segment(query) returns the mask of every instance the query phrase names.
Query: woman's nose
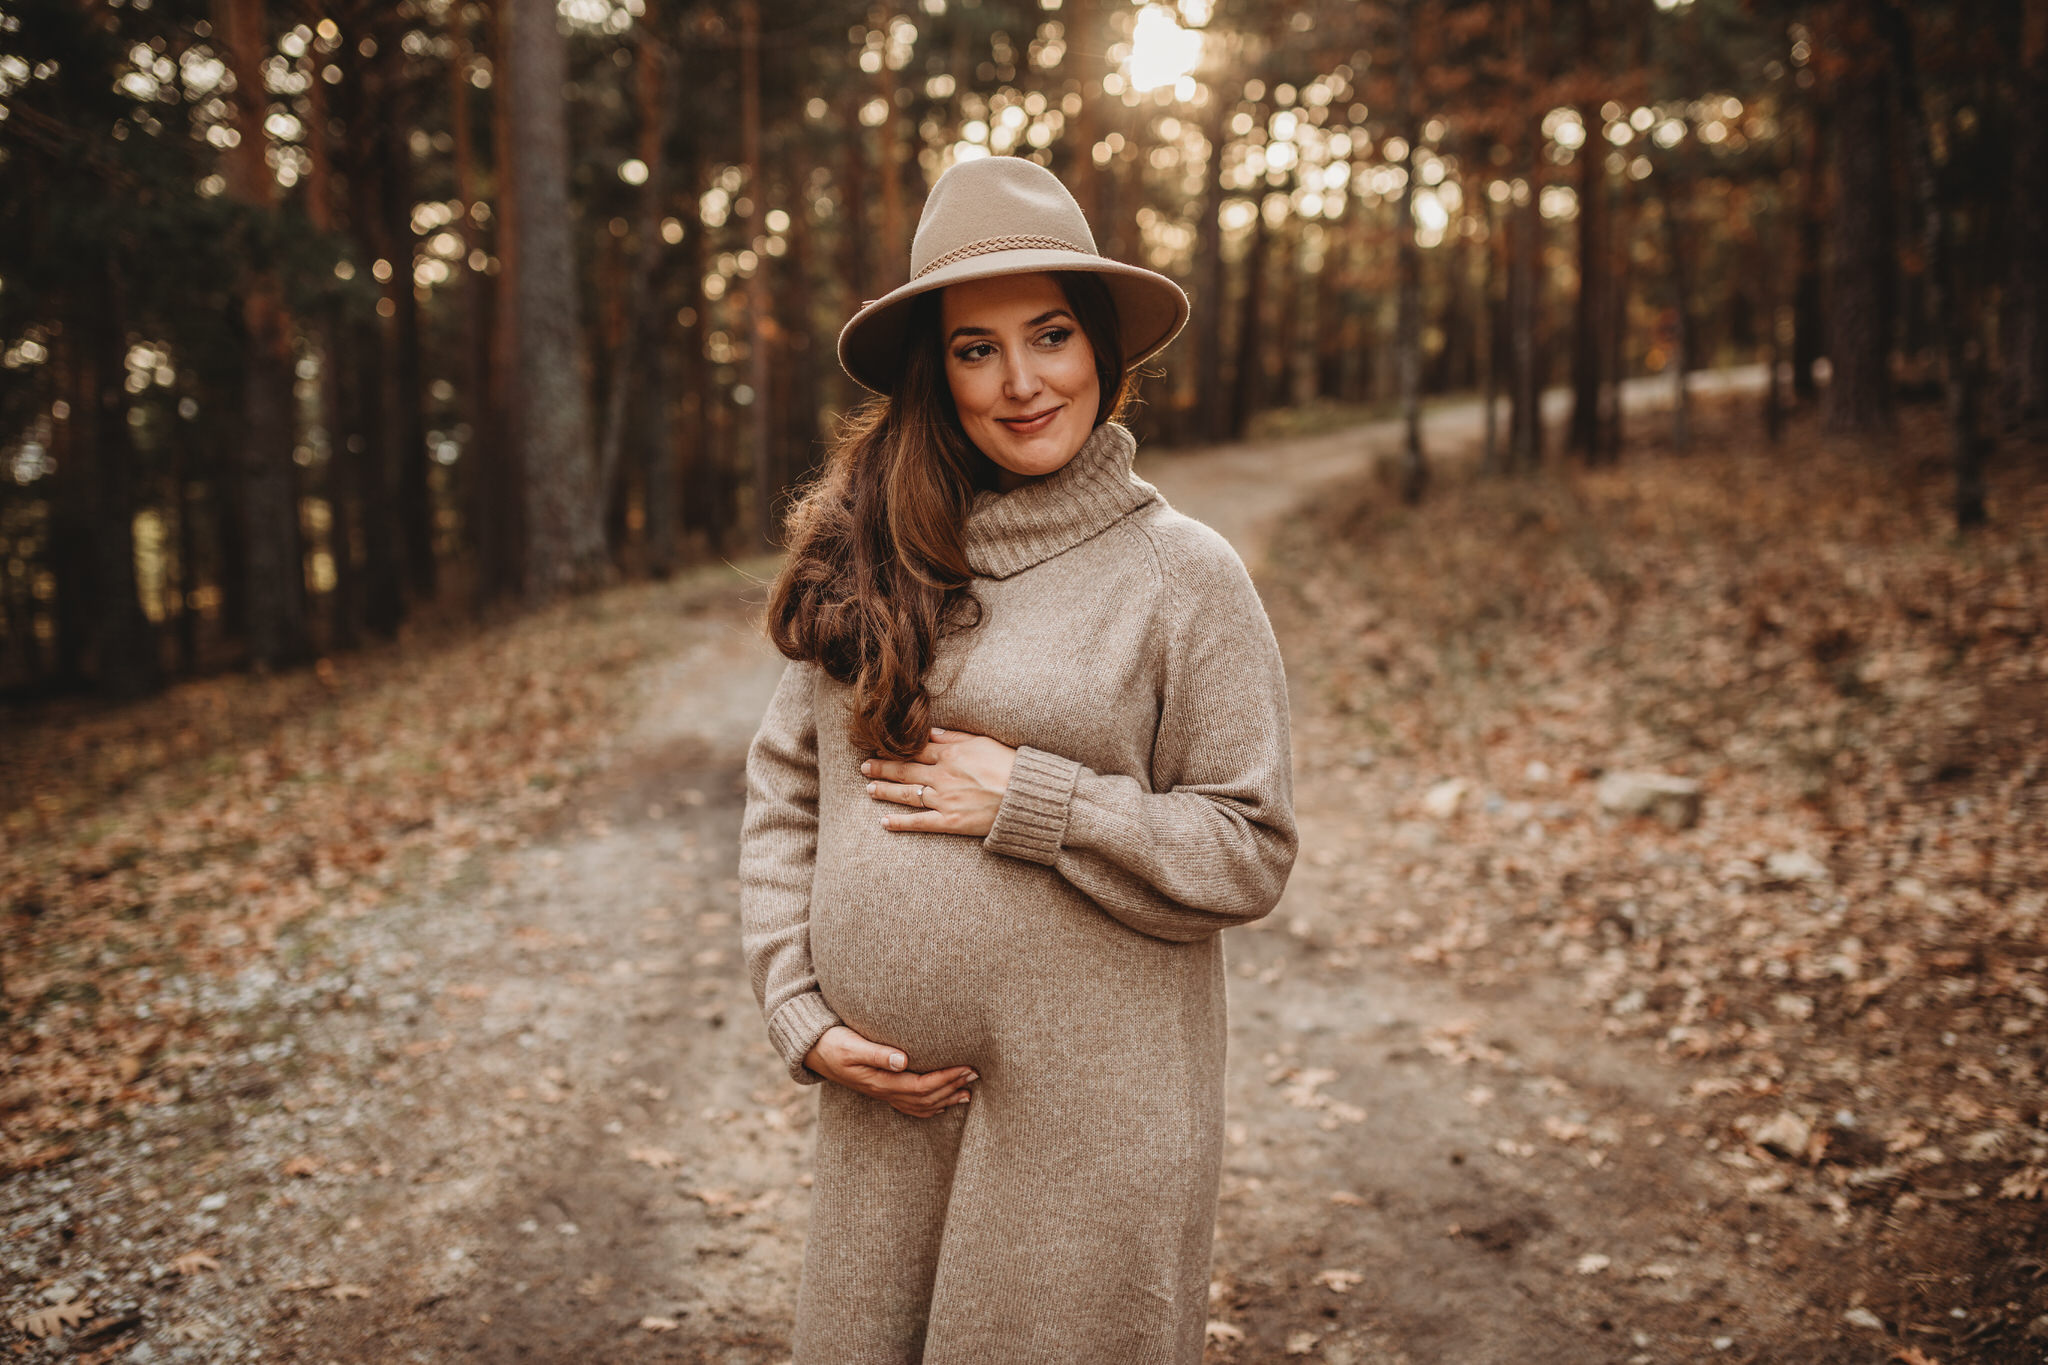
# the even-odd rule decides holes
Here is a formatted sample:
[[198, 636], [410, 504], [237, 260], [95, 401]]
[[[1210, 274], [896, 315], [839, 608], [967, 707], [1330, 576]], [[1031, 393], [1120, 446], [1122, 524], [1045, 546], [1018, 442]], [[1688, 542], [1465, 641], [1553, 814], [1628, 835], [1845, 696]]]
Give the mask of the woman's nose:
[[1006, 397], [1014, 400], [1033, 396], [1041, 389], [1042, 384], [1028, 356], [1013, 355], [1006, 364], [1004, 374], [1004, 391]]

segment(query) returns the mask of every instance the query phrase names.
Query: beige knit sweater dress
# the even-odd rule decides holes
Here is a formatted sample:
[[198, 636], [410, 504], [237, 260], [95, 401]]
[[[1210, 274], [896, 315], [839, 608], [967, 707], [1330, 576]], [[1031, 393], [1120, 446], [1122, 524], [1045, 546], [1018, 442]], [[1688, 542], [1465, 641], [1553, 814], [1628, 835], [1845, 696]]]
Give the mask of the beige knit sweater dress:
[[812, 1215], [797, 1308], [794, 1365], [1193, 1365], [1201, 1359], [1222, 1136], [1226, 993], [1219, 930], [1265, 915], [1279, 898], [1296, 850], [1285, 682], [1273, 633], [1242, 563], [1219, 534], [1176, 512], [1131, 472], [1132, 434], [1105, 422], [1061, 472], [1009, 494], [979, 494], [966, 527], [981, 621], [944, 639], [929, 677], [936, 725], [991, 736], [1020, 750], [1009, 787], [988, 837], [885, 831], [848, 736], [848, 690], [808, 662], [788, 665], [749, 753], [741, 864], [743, 946], [772, 1041], [799, 1082], [820, 1081], [802, 1062], [820, 1034], [837, 1022], [906, 1052], [916, 1072], [970, 1063], [980, 1074], [972, 1102], [920, 1120], [834, 1084], [821, 1091]]

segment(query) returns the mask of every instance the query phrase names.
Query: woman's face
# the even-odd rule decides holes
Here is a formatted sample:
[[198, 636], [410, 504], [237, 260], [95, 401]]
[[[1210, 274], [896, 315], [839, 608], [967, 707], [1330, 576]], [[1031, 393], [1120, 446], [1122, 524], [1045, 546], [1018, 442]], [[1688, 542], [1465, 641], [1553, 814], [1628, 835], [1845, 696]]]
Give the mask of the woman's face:
[[943, 288], [940, 327], [945, 371], [960, 420], [970, 440], [998, 467], [999, 485], [1007, 491], [1032, 478], [1054, 473], [1074, 457], [1093, 429], [1101, 395], [1093, 350], [1058, 283], [1049, 273], [1031, 273], [961, 283]]

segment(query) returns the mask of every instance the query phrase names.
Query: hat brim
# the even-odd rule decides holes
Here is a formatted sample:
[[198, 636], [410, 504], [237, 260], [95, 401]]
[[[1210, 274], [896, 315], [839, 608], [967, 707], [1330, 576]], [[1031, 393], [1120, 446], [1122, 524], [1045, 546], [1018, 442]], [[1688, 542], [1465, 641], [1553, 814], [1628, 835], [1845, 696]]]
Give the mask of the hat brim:
[[959, 261], [906, 284], [863, 306], [843, 327], [837, 342], [838, 359], [846, 373], [866, 389], [885, 396], [891, 392], [901, 369], [910, 302], [917, 296], [954, 284], [1017, 273], [1083, 271], [1102, 275], [1116, 307], [1124, 344], [1126, 369], [1143, 362], [1169, 344], [1189, 320], [1190, 304], [1184, 290], [1163, 274], [1099, 256], [1063, 250], [1020, 249], [992, 252]]

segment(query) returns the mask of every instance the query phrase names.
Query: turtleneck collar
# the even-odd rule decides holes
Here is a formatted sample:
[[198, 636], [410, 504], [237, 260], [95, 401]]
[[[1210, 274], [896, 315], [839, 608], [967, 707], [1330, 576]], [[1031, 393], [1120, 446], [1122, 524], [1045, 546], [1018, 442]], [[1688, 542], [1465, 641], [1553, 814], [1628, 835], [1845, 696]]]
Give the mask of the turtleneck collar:
[[966, 556], [976, 575], [1003, 580], [1094, 537], [1111, 524], [1157, 497], [1156, 489], [1131, 472], [1136, 440], [1126, 426], [1106, 421], [1093, 430], [1071, 461], [1049, 476], [1008, 493], [985, 490], [977, 494], [964, 526]]

